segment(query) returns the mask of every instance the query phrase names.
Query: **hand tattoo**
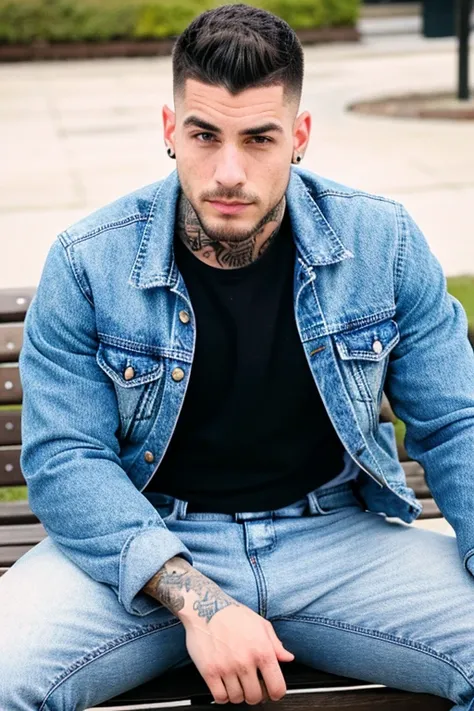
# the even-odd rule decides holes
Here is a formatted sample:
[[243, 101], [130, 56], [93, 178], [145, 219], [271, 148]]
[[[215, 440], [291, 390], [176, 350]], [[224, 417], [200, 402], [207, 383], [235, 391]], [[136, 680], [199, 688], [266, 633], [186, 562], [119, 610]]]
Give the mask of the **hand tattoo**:
[[220, 587], [206, 576], [196, 570], [185, 560], [179, 557], [174, 557], [168, 561], [146, 585], [144, 591], [159, 601], [172, 612], [176, 614], [185, 607], [185, 593], [195, 592], [196, 599], [192, 606], [197, 613], [199, 617], [205, 618], [208, 623], [217, 612], [230, 605], [239, 606], [237, 602], [223, 591]]

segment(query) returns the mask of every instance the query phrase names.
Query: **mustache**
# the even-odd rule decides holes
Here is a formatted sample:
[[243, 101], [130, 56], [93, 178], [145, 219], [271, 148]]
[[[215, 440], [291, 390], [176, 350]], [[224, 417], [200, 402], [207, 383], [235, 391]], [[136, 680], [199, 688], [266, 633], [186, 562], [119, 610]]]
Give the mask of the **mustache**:
[[201, 194], [201, 199], [205, 201], [217, 201], [221, 199], [228, 201], [234, 200], [236, 201], [248, 203], [259, 202], [258, 196], [250, 194], [246, 194], [239, 189], [225, 190], [221, 190], [223, 189]]

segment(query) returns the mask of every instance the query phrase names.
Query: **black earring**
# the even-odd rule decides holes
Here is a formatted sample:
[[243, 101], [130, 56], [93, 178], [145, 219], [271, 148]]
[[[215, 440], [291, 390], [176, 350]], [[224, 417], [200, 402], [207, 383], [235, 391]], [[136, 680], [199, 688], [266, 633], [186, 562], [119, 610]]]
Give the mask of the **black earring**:
[[171, 148], [168, 148], [167, 151], [168, 156], [173, 159], [177, 158], [176, 157]]
[[302, 159], [302, 157], [298, 155], [295, 160], [296, 160], [296, 163], [300, 163]]

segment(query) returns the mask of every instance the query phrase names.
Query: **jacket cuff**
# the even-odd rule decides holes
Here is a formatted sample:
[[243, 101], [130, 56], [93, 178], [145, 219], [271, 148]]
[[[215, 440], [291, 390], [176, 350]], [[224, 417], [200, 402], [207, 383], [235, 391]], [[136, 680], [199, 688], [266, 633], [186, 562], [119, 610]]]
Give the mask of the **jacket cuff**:
[[154, 576], [167, 560], [179, 555], [183, 557], [192, 565], [192, 557], [189, 551], [177, 536], [164, 526], [143, 529], [134, 534], [126, 541], [121, 552], [118, 595], [119, 601], [130, 614], [142, 616], [155, 611], [163, 605], [142, 591], [143, 586]]

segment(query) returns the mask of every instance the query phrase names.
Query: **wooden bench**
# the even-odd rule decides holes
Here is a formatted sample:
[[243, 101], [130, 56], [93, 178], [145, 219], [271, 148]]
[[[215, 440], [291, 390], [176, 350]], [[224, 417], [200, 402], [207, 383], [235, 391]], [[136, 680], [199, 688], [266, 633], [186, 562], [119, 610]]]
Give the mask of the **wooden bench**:
[[[294, 662], [283, 666], [289, 692], [278, 706], [283, 709], [347, 709], [347, 711], [374, 708], [390, 711], [446, 711], [452, 707], [452, 703], [438, 697], [395, 690], [357, 680], [348, 679], [320, 672]], [[24, 316], [34, 294], [34, 289], [0, 290], [0, 487], [25, 485], [20, 466], [21, 434], [21, 407], [22, 393], [19, 375], [18, 358], [22, 345]], [[192, 705], [210, 711], [212, 698], [205, 683], [191, 663], [185, 668], [167, 674], [154, 681], [136, 688], [100, 706], [127, 708], [138, 704], [141, 711], [156, 708], [157, 703], [166, 705], [177, 701], [191, 701]], [[0, 576], [21, 556], [46, 536], [45, 530], [30, 510], [26, 501], [0, 503]], [[427, 487], [421, 467], [414, 461], [402, 461], [409, 485], [413, 487], [424, 506], [422, 518], [437, 518], [441, 515]]]

